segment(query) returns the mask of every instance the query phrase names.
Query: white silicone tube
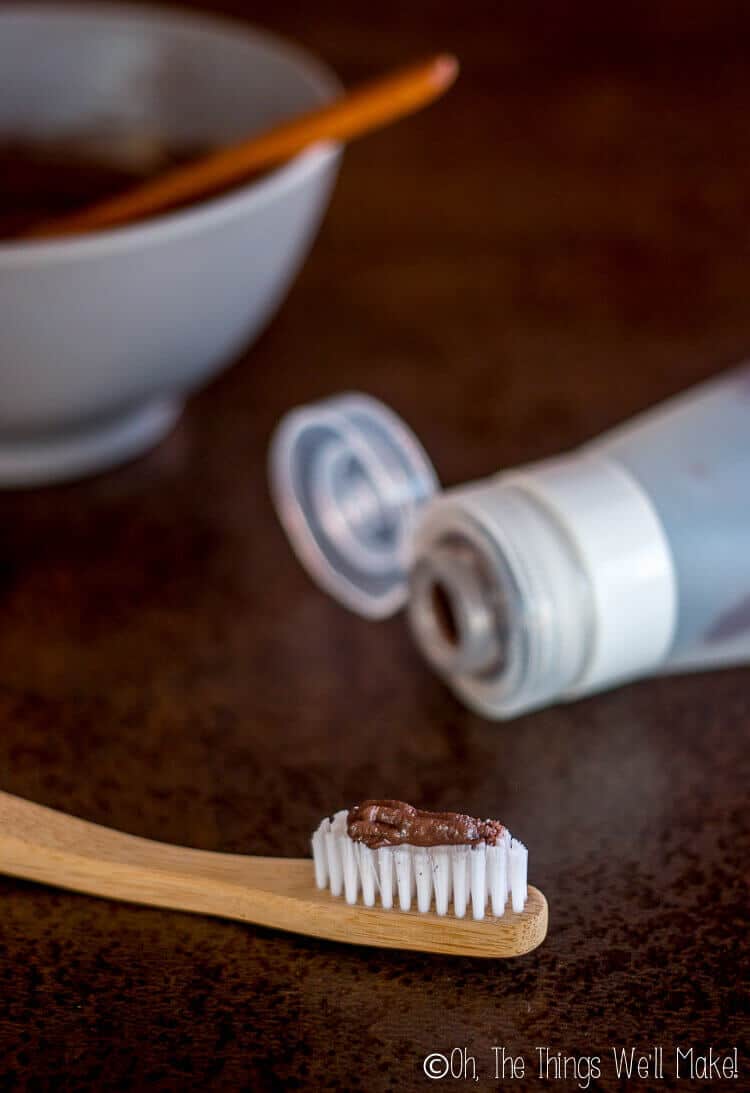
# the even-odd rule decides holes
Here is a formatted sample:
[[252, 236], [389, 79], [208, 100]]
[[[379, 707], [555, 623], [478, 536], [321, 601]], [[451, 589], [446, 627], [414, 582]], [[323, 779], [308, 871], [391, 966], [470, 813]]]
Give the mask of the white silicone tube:
[[535, 707], [609, 687], [623, 680], [655, 672], [750, 662], [750, 368], [745, 366], [668, 402], [573, 453], [444, 493], [426, 505], [415, 532], [409, 613], [416, 639], [425, 655], [465, 701], [490, 717], [509, 717]]
[[621, 464], [643, 488], [657, 512], [669, 544], [676, 576], [678, 608], [674, 639], [662, 669], [713, 667], [750, 661], [750, 366], [746, 365], [714, 381], [699, 386], [610, 433], [592, 447]]
[[468, 704], [490, 717], [504, 718], [652, 673], [750, 662], [750, 367], [746, 364], [641, 416], [576, 451], [441, 493], [429, 459], [411, 430], [389, 408], [364, 395], [342, 396], [291, 412], [278, 427], [271, 450], [271, 485], [277, 509], [298, 556], [319, 584], [352, 609], [369, 618], [387, 617], [406, 603], [415, 639], [428, 660]]

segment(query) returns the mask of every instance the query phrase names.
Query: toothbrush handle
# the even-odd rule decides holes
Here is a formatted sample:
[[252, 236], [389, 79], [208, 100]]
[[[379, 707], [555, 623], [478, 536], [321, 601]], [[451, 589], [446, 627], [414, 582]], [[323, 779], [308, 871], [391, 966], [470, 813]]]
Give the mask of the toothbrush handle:
[[303, 872], [309, 888], [312, 884], [312, 865], [309, 861], [264, 858], [211, 852], [163, 843], [127, 834], [69, 815], [0, 791], [0, 873], [107, 898], [230, 917], [249, 917], [238, 914], [237, 897], [264, 887], [282, 887], [289, 865], [300, 879]]
[[521, 913], [506, 912], [501, 918], [485, 917], [483, 921], [351, 905], [315, 888], [312, 862], [308, 859], [270, 858], [216, 853], [166, 844], [123, 833], [73, 817], [0, 791], [0, 873], [97, 896], [184, 911], [203, 913], [340, 942], [406, 950], [491, 958], [518, 956], [538, 946], [546, 935], [548, 916], [546, 898], [535, 888], [529, 887], [527, 905]]

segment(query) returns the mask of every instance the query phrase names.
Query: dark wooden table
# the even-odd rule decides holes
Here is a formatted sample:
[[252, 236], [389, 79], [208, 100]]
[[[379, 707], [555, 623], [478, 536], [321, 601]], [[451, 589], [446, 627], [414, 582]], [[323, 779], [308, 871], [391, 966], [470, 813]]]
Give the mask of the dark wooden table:
[[378, 3], [238, 1], [220, 5], [297, 38], [324, 55], [349, 82], [438, 47], [455, 48], [465, 65], [460, 83], [442, 105], [350, 149], [319, 241], [281, 314], [244, 359], [192, 402], [178, 429], [158, 451], [123, 470], [79, 485], [1, 497], [0, 765], [3, 789], [141, 835], [223, 851], [305, 855], [311, 829], [329, 810], [373, 794], [501, 816], [531, 847], [531, 876], [550, 898], [550, 936], [539, 952], [504, 966], [345, 948], [202, 918], [103, 902], [7, 880], [0, 881], [0, 1084], [4, 1088], [327, 1089], [422, 1089], [424, 1056], [466, 1047], [477, 1060], [481, 1088], [495, 1088], [493, 1046], [526, 1056], [525, 1088], [577, 1089], [576, 1081], [539, 1082], [536, 1048], [603, 1057], [597, 1088], [615, 1088], [611, 1047], [663, 1045], [665, 1077], [632, 1088], [671, 1088], [676, 1046], [739, 1051], [740, 1075], [730, 1088], [750, 1088], [747, 1030], [750, 673], [740, 670], [647, 682], [500, 725], [464, 710], [419, 660], [402, 619], [373, 625], [348, 614], [314, 588], [289, 552], [268, 500], [264, 462], [270, 431], [286, 408], [343, 389], [364, 389], [388, 401], [413, 424], [449, 485], [570, 446], [743, 356], [750, 346], [750, 14], [745, 4], [677, 3], [627, 5]]

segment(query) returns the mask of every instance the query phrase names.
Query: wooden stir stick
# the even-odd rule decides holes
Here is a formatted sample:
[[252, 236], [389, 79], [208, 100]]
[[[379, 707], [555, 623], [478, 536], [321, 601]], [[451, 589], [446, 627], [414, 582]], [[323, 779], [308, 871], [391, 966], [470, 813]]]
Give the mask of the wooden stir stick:
[[509, 909], [499, 918], [488, 914], [483, 920], [375, 907], [353, 906], [315, 887], [313, 864], [310, 859], [256, 857], [206, 851], [157, 842], [112, 830], [0, 791], [0, 873], [101, 897], [216, 916], [350, 944], [497, 959], [523, 955], [542, 943], [547, 931], [548, 911], [544, 894], [530, 885], [526, 905], [520, 914]]
[[442, 94], [455, 80], [459, 65], [452, 55], [442, 54], [421, 63], [409, 66], [354, 89], [335, 101], [283, 123], [245, 141], [213, 152], [192, 162], [170, 170], [111, 198], [72, 214], [42, 222], [23, 233], [24, 238], [61, 237], [126, 224], [200, 198], [248, 179], [258, 172], [280, 164], [314, 143], [325, 141], [345, 141], [365, 134], [418, 110]]

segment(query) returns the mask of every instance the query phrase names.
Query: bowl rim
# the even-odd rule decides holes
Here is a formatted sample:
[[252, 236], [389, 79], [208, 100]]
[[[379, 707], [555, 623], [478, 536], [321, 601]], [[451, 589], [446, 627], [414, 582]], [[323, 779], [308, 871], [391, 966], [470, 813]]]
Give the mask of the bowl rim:
[[[0, 268], [51, 261], [108, 255], [173, 240], [211, 228], [264, 205], [281, 194], [302, 185], [310, 178], [338, 160], [342, 151], [340, 143], [325, 142], [316, 144], [259, 178], [238, 186], [228, 192], [196, 201], [185, 208], [158, 214], [143, 221], [86, 234], [47, 240], [0, 240]], [[285, 57], [305, 72], [315, 88], [331, 99], [343, 90], [343, 85], [331, 68], [304, 47], [276, 33], [229, 16], [181, 8], [171, 4], [133, 3], [116, 1], [63, 3], [53, 0], [26, 0], [0, 6], [0, 27], [4, 19], [47, 14], [63, 17], [132, 18], [146, 23], [181, 24], [249, 39]]]

